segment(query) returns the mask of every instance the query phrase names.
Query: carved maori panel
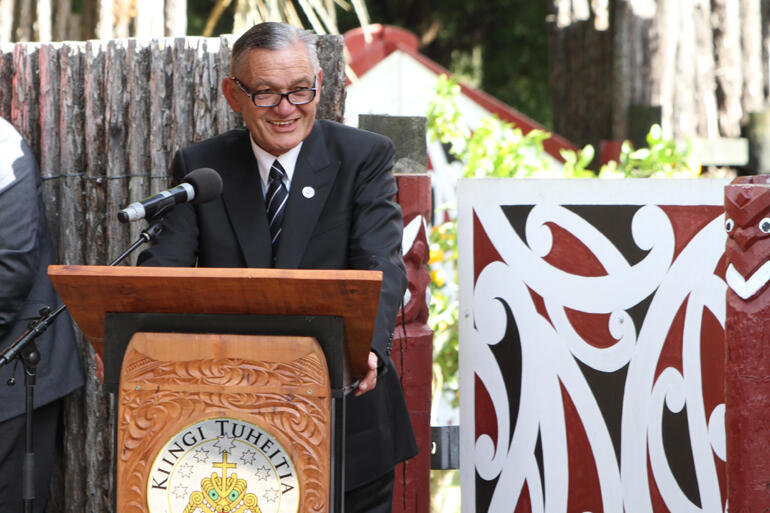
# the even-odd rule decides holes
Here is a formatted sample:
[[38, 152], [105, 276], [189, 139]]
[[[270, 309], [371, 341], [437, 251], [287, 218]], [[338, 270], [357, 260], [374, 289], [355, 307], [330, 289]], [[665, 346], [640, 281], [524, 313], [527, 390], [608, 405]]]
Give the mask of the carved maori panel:
[[461, 473], [463, 512], [597, 512], [658, 513], [687, 511], [724, 512], [726, 495], [724, 356], [725, 283], [723, 195], [724, 181], [694, 180], [468, 180], [460, 183], [459, 239], [461, 426]]
[[[326, 512], [329, 495], [329, 449], [331, 412], [328, 373], [322, 351], [314, 340], [294, 337], [271, 337], [136, 333], [124, 357], [119, 404], [118, 435], [118, 510], [131, 513], [148, 511], [146, 493], [153, 485], [151, 469], [161, 448], [177, 434], [206, 419], [218, 418], [218, 437], [233, 445], [237, 442], [264, 444], [265, 455], [280, 453], [272, 445], [283, 447], [295, 470], [300, 492], [299, 512]], [[257, 431], [273, 437], [276, 443], [270, 442], [244, 427], [249, 424], [259, 427]], [[190, 446], [200, 443], [204, 433], [193, 429], [190, 435]], [[177, 473], [175, 458], [169, 458], [167, 470], [160, 467], [160, 472]], [[214, 458], [222, 458], [222, 480], [232, 464], [219, 454]], [[260, 502], [261, 512], [285, 510], [267, 509], [271, 497], [265, 496], [268, 502]], [[154, 480], [155, 486], [165, 486], [162, 474]], [[209, 346], [220, 354], [220, 358], [203, 358], [212, 355]]]

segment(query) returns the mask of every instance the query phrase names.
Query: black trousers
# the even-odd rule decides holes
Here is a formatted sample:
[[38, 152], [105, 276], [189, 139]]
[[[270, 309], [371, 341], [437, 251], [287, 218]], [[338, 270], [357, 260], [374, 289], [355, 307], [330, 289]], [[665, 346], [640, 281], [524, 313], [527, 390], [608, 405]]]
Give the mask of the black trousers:
[[[22, 472], [25, 447], [25, 416], [22, 415], [0, 422], [0, 510], [5, 513], [23, 513]], [[55, 462], [55, 450], [61, 399], [34, 410], [33, 416], [33, 448], [35, 456], [35, 491], [34, 512], [43, 513], [50, 495], [51, 477]]]
[[395, 473], [391, 470], [380, 478], [345, 492], [345, 513], [392, 513], [393, 494]]

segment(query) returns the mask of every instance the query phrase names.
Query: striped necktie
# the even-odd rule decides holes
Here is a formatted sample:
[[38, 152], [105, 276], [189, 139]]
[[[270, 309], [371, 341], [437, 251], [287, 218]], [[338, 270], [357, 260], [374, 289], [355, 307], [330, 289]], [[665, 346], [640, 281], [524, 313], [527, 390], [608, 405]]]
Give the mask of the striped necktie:
[[288, 195], [288, 191], [282, 179], [287, 175], [278, 160], [275, 160], [270, 170], [266, 199], [266, 203], [267, 215], [271, 237], [271, 242], [273, 258], [274, 263], [277, 252], [281, 231], [282, 220]]

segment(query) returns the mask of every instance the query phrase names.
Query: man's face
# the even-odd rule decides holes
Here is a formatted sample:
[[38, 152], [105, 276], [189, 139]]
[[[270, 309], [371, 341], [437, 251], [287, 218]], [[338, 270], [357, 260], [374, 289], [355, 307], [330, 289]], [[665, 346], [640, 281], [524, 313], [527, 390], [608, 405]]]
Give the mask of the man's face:
[[[273, 107], [258, 107], [253, 104], [250, 98], [232, 79], [226, 78], [223, 82], [223, 91], [232, 109], [241, 113], [254, 141], [263, 149], [276, 156], [283, 154], [304, 140], [311, 132], [320, 95], [317, 93], [311, 102], [303, 105], [292, 105], [287, 98], [282, 98], [280, 103]], [[256, 49], [249, 50], [244, 54], [234, 70], [234, 75], [247, 88], [254, 92], [275, 92], [286, 93], [299, 89], [315, 87], [320, 92], [322, 75], [321, 71], [315, 76], [306, 47], [301, 42], [295, 45], [281, 50]]]

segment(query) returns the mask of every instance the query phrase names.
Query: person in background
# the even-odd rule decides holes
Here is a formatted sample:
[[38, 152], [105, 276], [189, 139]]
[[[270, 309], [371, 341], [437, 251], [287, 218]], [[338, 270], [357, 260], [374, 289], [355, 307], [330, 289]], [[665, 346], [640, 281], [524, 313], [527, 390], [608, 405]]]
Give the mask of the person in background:
[[138, 256], [139, 265], [223, 267], [266, 267], [310, 269], [359, 269], [383, 271], [383, 279], [376, 322], [368, 361], [369, 369], [347, 401], [345, 493], [345, 512], [390, 513], [393, 499], [394, 466], [417, 453], [417, 447], [397, 372], [390, 356], [395, 318], [407, 284], [401, 249], [403, 222], [399, 206], [392, 200], [398, 189], [391, 171], [394, 154], [393, 142], [382, 136], [329, 121], [315, 120], [323, 77], [316, 52], [315, 35], [287, 24], [267, 22], [251, 27], [232, 47], [231, 76], [222, 80], [223, 93], [233, 111], [241, 114], [247, 127], [233, 130], [178, 151], [172, 165], [175, 182], [196, 168], [210, 167], [221, 172], [223, 183], [222, 197], [201, 205], [181, 204], [167, 214], [155, 245]]
[[[4, 350], [26, 331], [29, 322], [39, 317], [41, 308], [48, 306], [54, 310], [61, 303], [46, 273], [48, 265], [55, 262], [41, 192], [41, 178], [36, 160], [28, 145], [10, 123], [0, 117], [0, 351]], [[84, 384], [84, 377], [71, 319], [65, 310], [35, 342], [41, 356], [37, 371], [34, 400], [33, 427], [33, 446], [35, 458], [35, 512], [43, 512], [49, 499], [51, 475], [55, 464], [56, 444], [62, 398]], [[14, 361], [0, 368], [0, 510], [14, 513], [23, 511], [22, 471], [25, 448], [25, 384], [22, 364]], [[7, 381], [13, 377], [15, 386], [8, 386]]]

